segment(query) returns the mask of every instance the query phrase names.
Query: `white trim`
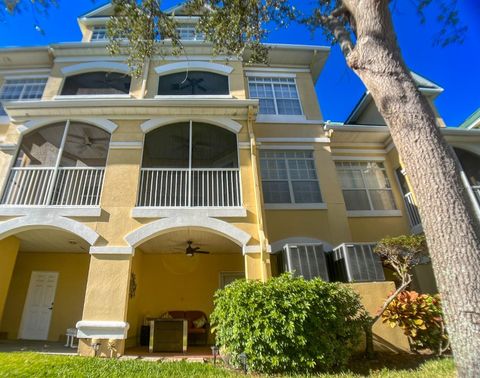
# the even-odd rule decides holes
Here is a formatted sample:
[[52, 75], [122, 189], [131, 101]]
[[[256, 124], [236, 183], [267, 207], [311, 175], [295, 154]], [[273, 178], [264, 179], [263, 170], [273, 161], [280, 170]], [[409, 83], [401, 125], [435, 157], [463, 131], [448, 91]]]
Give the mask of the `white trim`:
[[264, 150], [279, 150], [277, 149], [284, 150], [314, 150], [314, 146], [310, 145], [275, 145], [271, 144], [265, 145], [266, 144], [262, 144], [258, 146], [259, 149]]
[[326, 210], [327, 208], [327, 204], [325, 203], [280, 203], [265, 203], [264, 206], [265, 210]]
[[140, 207], [136, 207], [132, 209], [132, 218], [162, 218], [180, 216], [191, 216], [214, 217], [246, 217], [247, 213], [246, 209], [242, 207], [240, 208], [180, 208], [182, 207], [174, 208], [162, 208]]
[[227, 222], [218, 219], [202, 216], [192, 215], [190, 216], [181, 216], [161, 219], [144, 225], [124, 237], [126, 241], [131, 247], [136, 247], [159, 235], [173, 231], [186, 228], [192, 228], [209, 231], [229, 239], [242, 247], [247, 244], [251, 237], [248, 233]]
[[238, 148], [241, 149], [250, 149], [251, 147], [251, 143], [249, 142], [238, 142]]
[[272, 73], [270, 76], [279, 77], [275, 74], [278, 72], [297, 73], [309, 73], [311, 72], [309, 68], [291, 68], [269, 67], [247, 67], [249, 68], [245, 71], [247, 72], [247, 76], [257, 76], [261, 75], [257, 72], [261, 72]]
[[91, 62], [80, 63], [75, 65], [64, 67], [61, 70], [62, 74], [66, 76], [83, 73], [97, 71], [102, 70], [106, 70], [110, 72], [118, 72], [128, 74], [130, 70], [128, 65], [124, 63], [118, 63], [110, 61], [89, 61]]
[[43, 126], [62, 121], [67, 121], [67, 119], [71, 121], [82, 122], [90, 124], [98, 127], [106, 131], [111, 134], [116, 130], [118, 126], [114, 123], [107, 119], [87, 117], [67, 117], [63, 118], [48, 118], [32, 120], [26, 122], [22, 125], [19, 125], [17, 129], [21, 134], [26, 134], [24, 133], [30, 132]]
[[281, 143], [328, 143], [330, 142], [330, 138], [326, 137], [312, 138], [292, 138], [272, 137], [270, 138], [257, 138], [256, 141], [262, 143], [267, 143], [271, 142], [274, 143], [276, 142]]
[[129, 327], [129, 323], [122, 321], [104, 321], [94, 320], [90, 321], [86, 320], [82, 320], [76, 323], [76, 327], [78, 331], [77, 336], [78, 338], [97, 339], [126, 339]]
[[279, 73], [278, 71], [269, 70], [268, 72], [253, 72], [249, 70], [245, 71], [245, 76], [248, 77], [259, 77], [280, 78], [295, 78], [298, 76], [294, 73], [290, 73], [284, 72]]
[[157, 99], [178, 99], [178, 98], [186, 100], [192, 99], [190, 100], [201, 99], [226, 99], [224, 98], [231, 99], [235, 98], [231, 95], [155, 95], [154, 98]]
[[26, 206], [22, 205], [18, 206], [14, 205], [0, 205], [0, 216], [17, 216], [34, 215], [40, 218], [43, 216], [52, 215], [60, 217], [99, 217], [102, 211], [100, 207], [86, 207], [52, 206]]
[[[164, 57], [160, 56], [156, 56], [151, 59], [157, 61], [186, 61], [184, 60], [191, 61], [239, 61], [240, 59], [234, 56], [218, 55], [219, 56], [205, 55], [183, 55], [179, 56], [166, 56]], [[196, 42], [203, 42], [201, 41], [193, 41]], [[186, 41], [189, 42], [191, 41]]]
[[[76, 56], [70, 57], [72, 56], [59, 57], [55, 58], [55, 62], [58, 63], [72, 63], [81, 62], [104, 61], [115, 61], [124, 62], [127, 58], [124, 56], [110, 56], [104, 55], [106, 56]], [[93, 41], [94, 43], [101, 42], [103, 41]]]
[[350, 210], [348, 211], [347, 212], [347, 217], [401, 217], [403, 213], [399, 210]]
[[[254, 254], [263, 252], [262, 251], [262, 249], [260, 245], [250, 245], [246, 246], [243, 246], [242, 251], [243, 255], [250, 254]], [[271, 245], [267, 245], [267, 253], [271, 253], [272, 249]]]
[[21, 75], [40, 74], [46, 74], [48, 77], [51, 71], [51, 68], [45, 68], [43, 69], [25, 69], [5, 70], [0, 70], [0, 75], [10, 75], [8, 74], [16, 75], [23, 74]]
[[193, 122], [197, 121], [206, 123], [210, 123], [214, 125], [222, 127], [235, 133], [238, 133], [242, 128], [241, 124], [229, 118], [225, 117], [221, 117], [195, 116], [190, 116], [167, 116], [157, 117], [149, 120], [141, 124], [140, 127], [143, 132], [146, 133], [159, 127], [175, 123], [181, 122], [188, 121], [192, 120]]
[[59, 229], [73, 233], [93, 246], [100, 236], [93, 230], [82, 223], [63, 217], [46, 212], [41, 213], [30, 213], [26, 216], [21, 217], [8, 220], [4, 222], [0, 223], [0, 239], [17, 234], [17, 233], [34, 229]]
[[33, 79], [48, 79], [49, 75], [48, 73], [44, 74], [37, 74], [25, 75], [27, 74], [20, 75], [4, 76], [4, 80], [14, 80]]
[[81, 20], [89, 18], [94, 16], [97, 14], [109, 9], [109, 8], [113, 7], [113, 4], [110, 2], [98, 7], [87, 13], [82, 16]]
[[272, 123], [295, 124], [321, 124], [321, 121], [315, 121], [307, 120], [304, 115], [288, 115], [258, 114], [255, 121], [257, 123]]
[[351, 149], [347, 148], [345, 149], [332, 147], [331, 152], [333, 153], [331, 154], [340, 153], [346, 153], [365, 154], [371, 154], [369, 153], [377, 154], [375, 153], [381, 154], [385, 154], [387, 150], [383, 149]]
[[361, 156], [363, 157], [355, 156], [339, 156], [331, 155], [332, 160], [337, 161], [379, 161], [383, 162], [387, 159], [383, 156], [381, 157], [379, 156]]
[[133, 141], [113, 141], [115, 142], [110, 142], [110, 149], [142, 149], [143, 147], [143, 142]]
[[122, 99], [131, 98], [133, 97], [129, 94], [100, 94], [96, 95], [54, 95], [53, 100], [65, 101], [66, 100], [88, 99]]
[[131, 255], [133, 256], [135, 252], [134, 248], [130, 246], [91, 246], [89, 252], [92, 255]]
[[315, 245], [322, 244], [324, 247], [324, 251], [328, 251], [333, 249], [333, 246], [329, 243], [323, 240], [313, 238], [309, 237], [290, 237], [271, 243], [271, 247], [272, 253], [280, 252], [286, 244], [296, 244], [294, 245], [302, 244], [317, 244]]
[[14, 152], [16, 151], [18, 146], [17, 144], [9, 143], [7, 144], [0, 144], [0, 151], [9, 152]]
[[181, 62], [171, 63], [155, 67], [155, 72], [160, 75], [163, 75], [172, 73], [181, 72], [187, 70], [197, 70], [216, 73], [227, 75], [233, 71], [233, 67], [221, 64], [202, 61], [183, 61]]

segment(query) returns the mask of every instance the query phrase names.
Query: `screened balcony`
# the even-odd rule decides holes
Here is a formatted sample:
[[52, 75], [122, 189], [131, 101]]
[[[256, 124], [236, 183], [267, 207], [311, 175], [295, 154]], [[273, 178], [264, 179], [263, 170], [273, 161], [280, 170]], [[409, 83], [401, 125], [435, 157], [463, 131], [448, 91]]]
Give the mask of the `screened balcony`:
[[46, 126], [25, 135], [22, 140], [14, 165], [11, 169], [1, 200], [1, 205], [22, 206], [95, 206], [99, 205], [110, 138], [110, 134], [94, 126], [77, 122], [67, 121]]
[[178, 208], [210, 208], [242, 207], [240, 173], [238, 162], [236, 134], [222, 128], [204, 123], [190, 122], [184, 122], [161, 127], [146, 134], [141, 172], [137, 207]]

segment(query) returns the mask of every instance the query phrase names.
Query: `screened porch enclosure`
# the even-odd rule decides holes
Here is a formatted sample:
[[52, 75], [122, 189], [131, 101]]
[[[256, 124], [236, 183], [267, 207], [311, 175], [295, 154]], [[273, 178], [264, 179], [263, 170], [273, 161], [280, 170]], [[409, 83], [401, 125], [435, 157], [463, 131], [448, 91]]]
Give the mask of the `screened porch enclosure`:
[[51, 205], [56, 206], [98, 206], [102, 187], [110, 137], [109, 133], [94, 126], [77, 122], [65, 121], [45, 126], [24, 136], [4, 190], [1, 201], [2, 205], [39, 206]]
[[142, 207], [238, 207], [242, 206], [236, 135], [228, 130], [208, 124], [189, 121], [161, 127], [147, 134], [145, 140], [139, 192], [137, 206]]

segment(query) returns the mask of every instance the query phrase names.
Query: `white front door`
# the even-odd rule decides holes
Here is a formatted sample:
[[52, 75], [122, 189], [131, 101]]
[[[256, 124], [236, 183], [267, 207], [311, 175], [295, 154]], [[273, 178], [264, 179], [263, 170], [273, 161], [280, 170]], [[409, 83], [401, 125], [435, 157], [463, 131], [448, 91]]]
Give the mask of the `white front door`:
[[25, 303], [19, 335], [19, 339], [40, 340], [47, 340], [48, 336], [55, 295], [58, 278], [58, 272], [33, 271], [32, 273]]

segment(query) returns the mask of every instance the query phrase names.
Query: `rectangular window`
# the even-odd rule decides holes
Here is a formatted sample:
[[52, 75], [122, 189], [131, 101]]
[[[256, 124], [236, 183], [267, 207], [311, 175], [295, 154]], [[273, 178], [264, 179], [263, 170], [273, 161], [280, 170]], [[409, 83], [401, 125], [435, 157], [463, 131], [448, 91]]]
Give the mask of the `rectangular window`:
[[264, 198], [265, 203], [321, 203], [322, 201], [313, 156], [313, 151], [297, 151], [293, 150], [289, 151], [263, 150], [260, 155], [260, 160], [262, 179]]
[[[30, 78], [28, 79], [7, 79], [4, 83], [0, 90], [0, 104], [2, 101], [21, 100], [30, 100], [41, 99], [48, 78]], [[6, 114], [3, 108], [4, 107], [0, 107], [0, 115], [4, 115]]]
[[259, 114], [282, 115], [302, 115], [302, 111], [294, 78], [253, 77], [248, 77], [250, 98], [259, 100], [260, 105]]
[[102, 41], [107, 39], [107, 30], [105, 26], [95, 26], [92, 33], [91, 41]]
[[180, 39], [183, 40], [204, 40], [204, 36], [203, 33], [199, 33], [196, 29], [196, 26], [192, 24], [193, 25], [187, 24], [185, 24], [180, 26], [176, 29]]
[[347, 210], [395, 210], [396, 208], [390, 184], [383, 163], [379, 162], [352, 162], [346, 161], [344, 162], [336, 162], [337, 172], [342, 188]]

